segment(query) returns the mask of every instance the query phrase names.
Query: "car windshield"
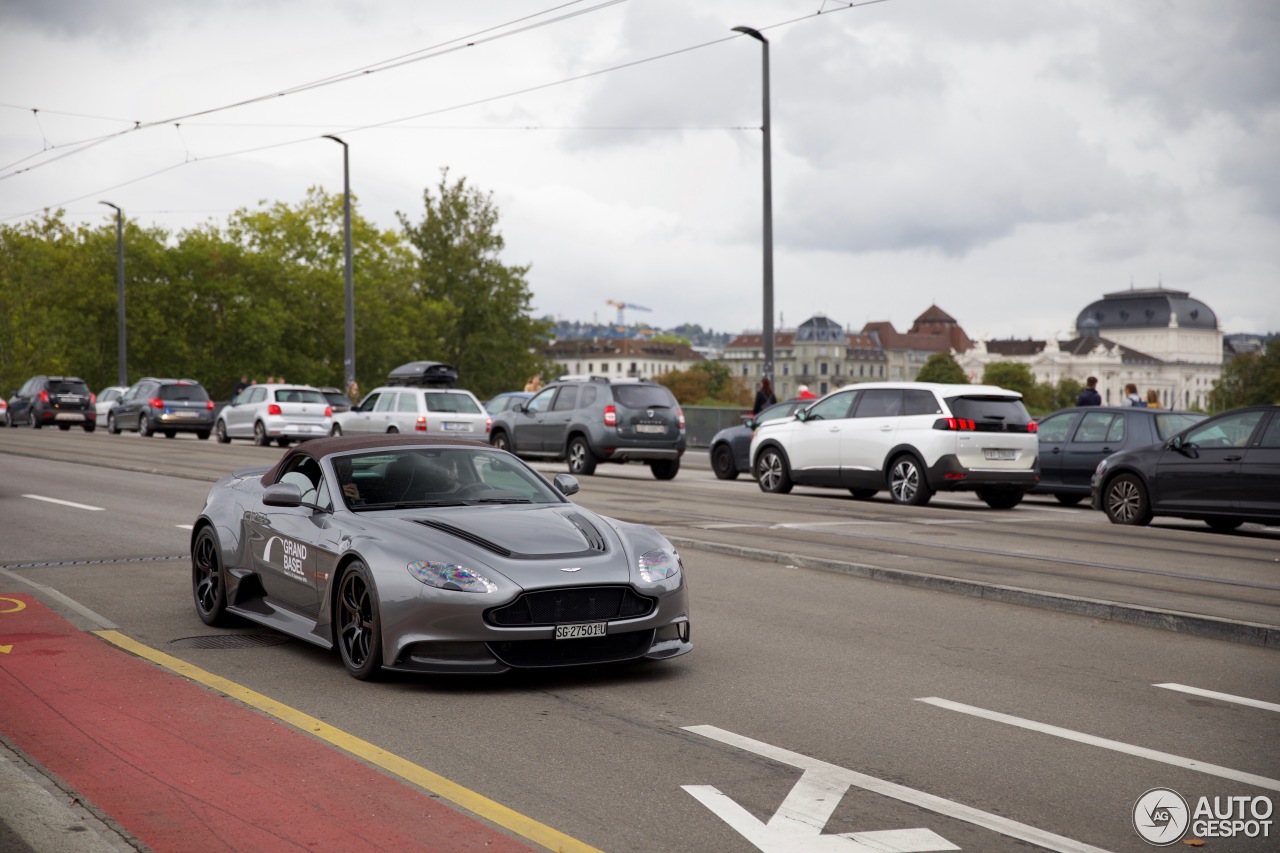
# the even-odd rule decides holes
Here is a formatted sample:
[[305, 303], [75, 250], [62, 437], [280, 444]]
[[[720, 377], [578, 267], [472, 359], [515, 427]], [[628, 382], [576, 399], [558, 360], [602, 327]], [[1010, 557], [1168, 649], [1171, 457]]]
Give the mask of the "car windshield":
[[672, 408], [676, 406], [676, 402], [670, 391], [664, 387], [655, 385], [627, 384], [613, 385], [613, 393], [616, 401], [624, 407], [635, 409], [648, 408]]
[[347, 506], [356, 511], [388, 509], [486, 505], [493, 504], [560, 504], [564, 499], [528, 466], [503, 451], [466, 447], [430, 447], [359, 452], [330, 457], [338, 481], [336, 493], [343, 495]]
[[1155, 415], [1155, 424], [1158, 436], [1162, 441], [1198, 422], [1205, 419], [1206, 415], [1198, 414], [1182, 414], [1167, 413]]
[[801, 405], [802, 401], [793, 401], [789, 402], [781, 403], [763, 410], [756, 416], [755, 421], [757, 425], [772, 421], [786, 418], [794, 414], [795, 410]]
[[159, 390], [159, 398], [166, 401], [173, 401], [204, 402], [209, 399], [205, 391], [200, 385], [188, 383], [162, 386]]
[[276, 402], [287, 403], [302, 403], [327, 405], [328, 401], [318, 390], [306, 389], [294, 389], [287, 388], [275, 390], [274, 394]]
[[466, 394], [456, 394], [437, 392], [424, 392], [428, 410], [432, 412], [445, 412], [475, 414], [483, 413], [478, 403], [470, 396]]

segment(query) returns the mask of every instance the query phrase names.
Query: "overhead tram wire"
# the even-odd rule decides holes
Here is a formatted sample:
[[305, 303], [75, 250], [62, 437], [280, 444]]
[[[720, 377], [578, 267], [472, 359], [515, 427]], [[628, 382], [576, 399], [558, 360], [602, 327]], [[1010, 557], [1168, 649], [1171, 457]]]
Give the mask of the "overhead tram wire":
[[[159, 120], [133, 122], [134, 126], [98, 137], [91, 137], [71, 150], [23, 169], [0, 174], [0, 181], [52, 164], [112, 140], [144, 130], [179, 122], [192, 118], [238, 108], [324, 87], [427, 60], [442, 57], [458, 51], [529, 32], [623, 3], [629, 0], [606, 0], [588, 8], [572, 12], [485, 38], [477, 38], [496, 30], [504, 29], [582, 2], [587, 0], [572, 0], [559, 5], [415, 51], [358, 68], [229, 104], [197, 111]], [[43, 150], [2, 168], [9, 169], [50, 150]]]
[[[335, 133], [347, 134], [376, 129], [385, 129], [402, 122], [470, 107], [547, 89], [668, 58], [723, 43], [742, 36], [735, 34], [649, 57], [543, 84], [386, 121], [336, 130]], [[133, 184], [185, 165], [264, 151], [312, 141], [319, 137], [307, 136], [281, 142], [186, 160], [124, 182], [51, 205], [1, 218], [0, 222], [7, 222], [80, 201], [92, 195], [109, 191]], [[833, 10], [808, 14], [759, 28], [762, 33], [825, 15], [856, 8], [888, 2], [888, 0], [861, 0]]]

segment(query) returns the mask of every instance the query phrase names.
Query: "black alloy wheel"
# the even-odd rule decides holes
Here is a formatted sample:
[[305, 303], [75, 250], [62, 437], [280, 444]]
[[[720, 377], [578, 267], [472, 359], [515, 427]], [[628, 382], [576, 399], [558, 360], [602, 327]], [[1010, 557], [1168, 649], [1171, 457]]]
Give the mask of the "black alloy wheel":
[[725, 444], [721, 444], [712, 451], [711, 464], [716, 477], [722, 480], [734, 480], [740, 475], [736, 466], [731, 448]]
[[1138, 477], [1132, 474], [1120, 474], [1107, 483], [1104, 490], [1103, 509], [1112, 523], [1125, 525], [1140, 526], [1148, 524], [1153, 516], [1146, 488]]
[[352, 676], [361, 680], [373, 680], [380, 674], [382, 659], [380, 618], [373, 588], [369, 580], [369, 570], [363, 562], [355, 561], [350, 564], [342, 576], [336, 606], [337, 612], [335, 622], [338, 629], [338, 645], [344, 665]]
[[756, 460], [756, 479], [761, 490], [768, 493], [785, 494], [790, 492], [794, 486], [790, 476], [788, 463], [780, 450], [775, 447], [768, 447], [761, 451]]
[[193, 597], [198, 615], [205, 624], [213, 626], [223, 625], [230, 621], [226, 612], [227, 600], [226, 583], [216, 539], [211, 527], [204, 527], [198, 535], [192, 551], [192, 581]]
[[[589, 476], [593, 474], [597, 466], [597, 461], [590, 449], [585, 439], [580, 436], [575, 436], [569, 443], [567, 450], [567, 460], [569, 472], [574, 475]], [[673, 472], [670, 477], [675, 477]]]
[[928, 483], [919, 460], [910, 454], [905, 454], [895, 458], [891, 464], [889, 479], [890, 492], [893, 502], [905, 505], [920, 506], [926, 505], [932, 498], [933, 492]]

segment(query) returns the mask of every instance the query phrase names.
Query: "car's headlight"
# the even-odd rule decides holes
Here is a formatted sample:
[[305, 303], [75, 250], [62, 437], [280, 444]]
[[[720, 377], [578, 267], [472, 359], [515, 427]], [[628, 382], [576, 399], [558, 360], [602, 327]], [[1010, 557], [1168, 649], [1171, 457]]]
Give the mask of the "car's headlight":
[[646, 582], [655, 582], [674, 577], [680, 570], [681, 562], [677, 553], [660, 548], [647, 551], [638, 558], [638, 568], [642, 579]]
[[468, 568], [454, 564], [435, 561], [414, 560], [407, 564], [407, 569], [414, 578], [428, 585], [439, 589], [477, 593], [489, 593], [497, 590], [497, 585], [485, 577]]

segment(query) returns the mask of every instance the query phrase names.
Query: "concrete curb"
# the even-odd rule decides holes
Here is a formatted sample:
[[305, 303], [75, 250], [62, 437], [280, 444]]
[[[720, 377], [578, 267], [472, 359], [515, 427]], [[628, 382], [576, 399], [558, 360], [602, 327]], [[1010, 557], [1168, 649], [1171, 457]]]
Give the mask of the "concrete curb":
[[857, 576], [879, 581], [1061, 612], [1267, 648], [1280, 649], [1280, 627], [1208, 616], [1034, 590], [864, 564], [733, 545], [668, 535], [668, 540], [678, 547]]

